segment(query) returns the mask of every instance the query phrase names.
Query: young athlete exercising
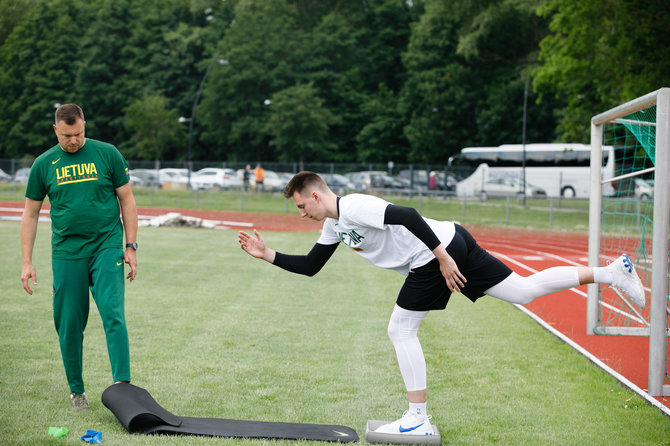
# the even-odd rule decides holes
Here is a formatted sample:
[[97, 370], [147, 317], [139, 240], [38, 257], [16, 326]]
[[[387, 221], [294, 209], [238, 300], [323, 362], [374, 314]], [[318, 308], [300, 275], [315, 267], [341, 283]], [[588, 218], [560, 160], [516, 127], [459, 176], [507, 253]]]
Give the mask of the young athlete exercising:
[[460, 292], [474, 302], [485, 294], [513, 303], [526, 304], [540, 296], [590, 283], [604, 283], [616, 287], [632, 298], [637, 305], [645, 306], [644, 290], [629, 258], [625, 253], [607, 267], [553, 267], [526, 277], [520, 276], [479, 246], [464, 227], [449, 221], [437, 221], [422, 217], [412, 208], [397, 206], [377, 197], [359, 194], [338, 197], [316, 173], [300, 172], [291, 179], [284, 191], [285, 198], [293, 198], [301, 216], [324, 222], [321, 236], [307, 255], [286, 255], [268, 248], [259, 233], [254, 229], [255, 238], [243, 231], [237, 235], [241, 248], [249, 254], [292, 272], [313, 276], [324, 266], [340, 243], [344, 243], [370, 262], [380, 267], [395, 270], [407, 276], [398, 296], [388, 327], [388, 334], [395, 349], [401, 373], [408, 393], [409, 408], [398, 421], [379, 427], [376, 432], [415, 435], [433, 435], [426, 409], [427, 393], [425, 360], [417, 334], [419, 326], [430, 310], [440, 310], [445, 308], [452, 292]]

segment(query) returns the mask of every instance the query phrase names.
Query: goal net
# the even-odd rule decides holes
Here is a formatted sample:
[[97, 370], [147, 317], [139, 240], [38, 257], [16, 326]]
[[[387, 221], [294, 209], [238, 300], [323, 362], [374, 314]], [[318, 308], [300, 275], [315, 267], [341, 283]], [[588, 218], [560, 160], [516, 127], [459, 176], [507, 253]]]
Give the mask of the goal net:
[[[649, 390], [652, 395], [670, 394], [670, 369], [667, 338], [668, 332], [668, 269], [670, 254], [668, 243], [668, 214], [670, 163], [670, 134], [668, 128], [668, 112], [670, 108], [670, 89], [663, 88], [592, 118], [591, 143], [592, 148], [589, 244], [589, 266], [604, 266], [626, 252], [633, 260], [645, 290], [647, 302], [643, 308], [636, 306], [629, 298], [610, 286], [600, 285], [589, 285], [587, 329], [590, 334], [650, 336]], [[612, 178], [601, 180], [602, 146], [614, 146], [615, 172]]]

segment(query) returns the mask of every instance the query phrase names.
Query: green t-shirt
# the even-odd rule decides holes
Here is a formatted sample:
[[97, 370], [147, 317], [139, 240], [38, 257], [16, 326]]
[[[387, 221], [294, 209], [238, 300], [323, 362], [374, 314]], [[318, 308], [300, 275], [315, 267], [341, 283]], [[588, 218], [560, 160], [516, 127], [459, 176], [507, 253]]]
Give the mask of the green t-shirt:
[[129, 181], [127, 163], [121, 154], [113, 145], [90, 139], [86, 139], [83, 147], [75, 153], [64, 152], [58, 144], [37, 157], [31, 169], [25, 195], [29, 199], [41, 201], [48, 195], [51, 206], [50, 214], [52, 229], [52, 258], [57, 259], [75, 259], [91, 257], [102, 249], [112, 247], [121, 247], [123, 239], [123, 231], [119, 205], [115, 190]]

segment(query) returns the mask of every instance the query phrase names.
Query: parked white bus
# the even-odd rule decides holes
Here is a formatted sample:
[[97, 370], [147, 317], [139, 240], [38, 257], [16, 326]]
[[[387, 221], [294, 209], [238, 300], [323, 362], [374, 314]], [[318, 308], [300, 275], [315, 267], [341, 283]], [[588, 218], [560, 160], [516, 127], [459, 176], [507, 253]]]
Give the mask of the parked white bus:
[[[531, 197], [532, 191], [543, 189], [548, 197], [588, 198], [590, 187], [590, 146], [585, 144], [551, 143], [553, 144], [526, 144], [525, 149], [525, 160], [526, 194]], [[497, 147], [471, 147], [462, 149], [461, 153], [452, 159], [452, 166], [456, 169], [460, 169], [461, 179], [457, 185], [457, 196], [487, 196], [486, 189], [487, 183], [494, 183], [506, 178], [519, 185], [518, 195], [523, 194], [523, 164], [524, 150], [521, 144], [510, 144]], [[603, 146], [603, 179], [612, 178], [614, 174], [615, 157], [612, 146]], [[606, 183], [603, 187], [604, 195], [610, 195], [615, 192], [610, 183]]]

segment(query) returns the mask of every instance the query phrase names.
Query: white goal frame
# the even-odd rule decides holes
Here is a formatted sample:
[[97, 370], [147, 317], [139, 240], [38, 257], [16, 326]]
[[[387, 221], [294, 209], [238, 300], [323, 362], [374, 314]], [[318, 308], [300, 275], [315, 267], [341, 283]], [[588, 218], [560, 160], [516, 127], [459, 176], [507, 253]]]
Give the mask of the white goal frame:
[[[605, 180], [601, 180], [603, 125], [642, 109], [656, 105], [656, 138], [654, 192], [651, 287], [649, 328], [609, 327], [606, 334], [633, 335], [649, 335], [649, 360], [648, 391], [651, 396], [670, 396], [670, 385], [664, 385], [667, 362], [668, 313], [668, 254], [670, 250], [669, 234], [670, 215], [670, 87], [660, 89], [594, 116], [591, 120], [591, 182], [589, 212], [589, 245], [588, 264], [593, 267], [600, 266], [600, 232], [603, 184], [643, 174], [651, 169], [642, 170]], [[587, 312], [587, 333], [593, 335], [598, 322], [599, 312], [599, 284], [589, 284], [588, 289]], [[657, 252], [662, 254], [659, 259]]]

